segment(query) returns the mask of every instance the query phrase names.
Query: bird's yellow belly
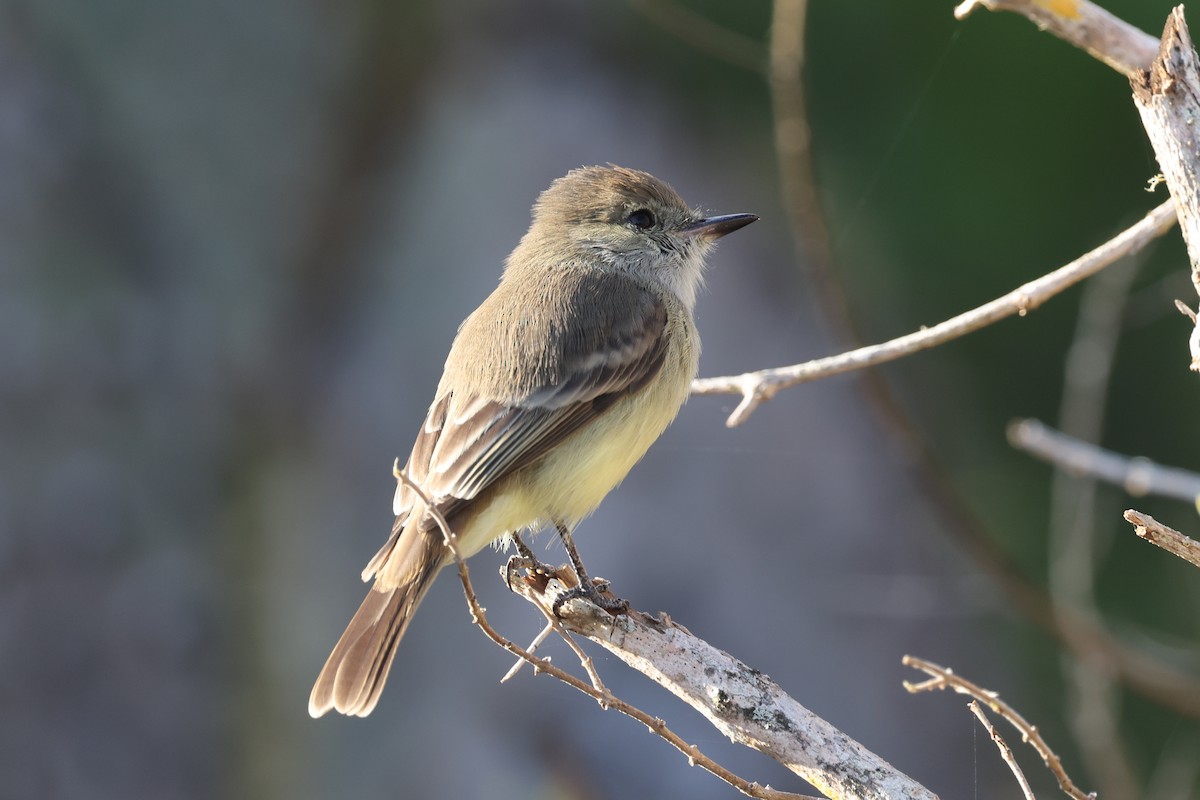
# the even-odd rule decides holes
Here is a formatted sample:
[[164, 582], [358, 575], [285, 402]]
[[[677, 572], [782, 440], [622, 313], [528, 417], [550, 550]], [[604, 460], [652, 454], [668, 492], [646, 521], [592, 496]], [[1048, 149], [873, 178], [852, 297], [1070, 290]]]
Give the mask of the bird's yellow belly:
[[671, 353], [660, 377], [636, 395], [624, 398], [551, 451], [544, 459], [500, 485], [487, 504], [459, 534], [464, 556], [472, 554], [503, 535], [540, 524], [561, 521], [571, 527], [592, 512], [609, 492], [623, 479], [675, 417], [689, 393], [691, 379], [695, 372], [695, 360]]

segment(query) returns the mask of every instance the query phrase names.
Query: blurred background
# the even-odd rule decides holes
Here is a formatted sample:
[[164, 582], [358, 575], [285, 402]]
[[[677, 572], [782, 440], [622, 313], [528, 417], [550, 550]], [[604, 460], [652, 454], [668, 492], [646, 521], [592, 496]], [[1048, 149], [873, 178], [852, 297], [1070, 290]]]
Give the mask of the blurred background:
[[[501, 687], [510, 659], [471, 626], [458, 582], [444, 574], [408, 630], [380, 706], [367, 720], [306, 716], [309, 686], [365, 590], [357, 574], [389, 532], [393, 458], [407, 455], [458, 322], [491, 290], [540, 190], [574, 166], [611, 162], [651, 171], [710, 212], [758, 212], [763, 220], [721, 244], [698, 312], [705, 377], [802, 361], [932, 324], [998, 296], [1098, 245], [1167, 197], [1143, 191], [1157, 168], [1122, 76], [1015, 16], [981, 13], [956, 23], [950, 2], [809, 1], [802, 85], [768, 80], [772, 19], [793, 5], [709, 0], [285, 3], [0, 1], [0, 798], [407, 797], [581, 798], [738, 796], [635, 723], [530, 670]], [[737, 398], [698, 397], [577, 536], [587, 566], [642, 610], [660, 610], [777, 680], [796, 698], [944, 797], [1014, 797], [1013, 780], [959, 696], [904, 693], [903, 653], [933, 659], [999, 692], [1038, 725], [1080, 785], [1107, 798], [1200, 796], [1200, 573], [1134, 537], [1119, 512], [1131, 504], [1195, 536], [1200, 530], [1192, 507], [1065, 478], [1007, 446], [1006, 423], [1026, 415], [1165, 464], [1196, 468], [1197, 376], [1187, 373], [1186, 326], [1170, 300], [1192, 297], [1182, 244], [1174, 230], [1142, 254], [1029, 314], [876, 371], [788, 389], [737, 429], [723, 426]], [[733, 746], [691, 711], [596, 649], [604, 681], [744, 777], [799, 792], [809, 788], [762, 755]], [[1104, 653], [1069, 648], [1046, 625], [1050, 599], [1180, 680], [1158, 693], [1125, 676]], [[776, 151], [775, 113], [806, 103], [821, 219], [789, 212], [784, 193], [811, 183]], [[493, 624], [527, 643], [542, 622], [494, 576], [504, 557], [485, 550], [470, 565]], [[1110, 0], [1107, 8], [1157, 36], [1174, 0]], [[1014, 733], [1009, 738], [1036, 789], [1052, 797], [1054, 782]], [[544, 651], [570, 666], [567, 648], [550, 642]]]

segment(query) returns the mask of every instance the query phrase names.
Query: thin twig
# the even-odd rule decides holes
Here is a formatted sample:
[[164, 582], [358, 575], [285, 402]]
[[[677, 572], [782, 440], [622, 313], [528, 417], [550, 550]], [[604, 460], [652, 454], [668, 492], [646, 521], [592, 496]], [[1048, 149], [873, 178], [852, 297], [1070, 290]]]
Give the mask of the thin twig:
[[1129, 508], [1122, 516], [1135, 527], [1135, 531], [1138, 536], [1187, 561], [1195, 566], [1200, 567], [1200, 543], [1188, 537], [1180, 532], [1161, 523], [1148, 515]]
[[1027, 283], [997, 299], [931, 327], [882, 343], [795, 365], [730, 376], [699, 379], [693, 382], [692, 393], [697, 395], [740, 394], [742, 399], [725, 424], [732, 428], [742, 423], [765, 401], [770, 399], [783, 388], [888, 362], [947, 342], [1014, 315], [1023, 316], [1049, 299], [1121, 258], [1136, 252], [1155, 238], [1165, 233], [1176, 221], [1174, 203], [1169, 201], [1153, 209], [1140, 221], [1103, 244], [1061, 268]]
[[965, 0], [954, 9], [955, 18], [961, 20], [980, 7], [993, 11], [1009, 11], [1023, 15], [1039, 27], [1087, 52], [1127, 77], [1149, 65], [1158, 51], [1158, 40], [1087, 0], [1070, 0], [1066, 2], [1048, 2], [1044, 0]]
[[907, 681], [903, 683], [906, 690], [913, 693], [949, 688], [972, 697], [986, 705], [1016, 728], [1038, 753], [1057, 780], [1061, 789], [1075, 800], [1095, 800], [1095, 793], [1085, 793], [1077, 787], [1064, 770], [1060, 759], [1046, 744], [1037, 728], [1024, 719], [1017, 711], [1000, 699], [997, 693], [982, 688], [970, 681], [955, 674], [951, 670], [916, 657], [905, 655], [902, 660], [903, 664], [931, 675], [930, 679], [917, 683]]
[[[562, 625], [559, 620], [554, 614], [552, 608], [541, 608], [547, 619], [548, 627], [557, 632], [575, 654], [590, 680], [592, 685], [596, 690], [605, 694], [611, 694], [600, 677], [593, 660], [578, 644], [571, 635]], [[601, 707], [607, 709], [606, 703], [601, 702]], [[502, 567], [506, 574], [506, 568]], [[504, 575], [507, 581], [507, 574]]]
[[690, 765], [698, 766], [724, 781], [747, 796], [769, 800], [819, 800], [808, 796], [775, 790], [741, 778], [699, 751], [696, 745], [688, 743], [668, 727], [662, 719], [653, 716], [605, 691], [600, 690], [552, 664], [549, 660], [534, 655], [497, 632], [487, 621], [484, 607], [480, 605], [472, 584], [466, 563], [457, 544], [457, 538], [444, 517], [424, 492], [400, 467], [398, 458], [393, 467], [394, 476], [414, 491], [426, 506], [441, 530], [446, 544], [455, 560], [460, 580], [473, 621], [489, 639], [506, 651], [527, 661], [534, 667], [535, 673], [542, 672], [552, 676], [596, 700], [605, 709], [611, 708], [644, 724], [652, 732], [669, 743], [686, 756]]
[[[553, 624], [547, 623], [539, 633], [526, 648], [527, 652], [533, 655], [555, 629]], [[500, 683], [505, 683], [515, 677], [525, 665], [529, 663], [525, 658], [518, 657], [508, 672], [501, 678]]]
[[1011, 749], [990, 721], [977, 701], [973, 699], [967, 706], [980, 721], [999, 750], [1003, 759], [1008, 765], [1018, 782], [1026, 800], [1036, 800], [1025, 776], [1016, 761]]
[[1137, 497], [1152, 495], [1163, 496], [1194, 503], [1200, 498], [1200, 474], [1187, 470], [1160, 465], [1146, 458], [1126, 456], [1080, 440], [1057, 431], [1034, 419], [1017, 419], [1008, 426], [1007, 435], [1011, 445], [1072, 474], [1092, 477], [1119, 486], [1130, 495]]

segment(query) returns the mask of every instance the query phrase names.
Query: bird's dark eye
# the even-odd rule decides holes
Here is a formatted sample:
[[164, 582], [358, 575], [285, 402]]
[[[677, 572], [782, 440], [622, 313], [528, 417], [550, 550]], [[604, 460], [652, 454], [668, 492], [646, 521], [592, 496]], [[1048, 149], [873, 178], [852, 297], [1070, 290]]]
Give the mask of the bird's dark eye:
[[655, 222], [655, 217], [653, 213], [645, 209], [638, 209], [629, 214], [626, 221], [637, 229], [646, 230], [654, 226]]

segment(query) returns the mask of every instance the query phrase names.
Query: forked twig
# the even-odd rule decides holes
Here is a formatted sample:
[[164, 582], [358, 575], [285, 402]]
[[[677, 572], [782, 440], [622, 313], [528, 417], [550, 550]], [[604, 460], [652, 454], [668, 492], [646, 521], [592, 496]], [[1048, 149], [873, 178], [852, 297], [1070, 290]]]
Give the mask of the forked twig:
[[977, 700], [972, 700], [967, 706], [981, 722], [998, 748], [1004, 761], [1006, 762], [1016, 778], [1021, 788], [1026, 800], [1036, 800], [1025, 776], [1017, 763], [1010, 747], [992, 724]]
[[997, 693], [982, 688], [970, 681], [957, 675], [951, 670], [919, 658], [906, 655], [902, 660], [903, 664], [931, 675], [930, 679], [917, 683], [903, 681], [904, 688], [911, 693], [916, 693], [940, 689], [950, 688], [959, 693], [973, 697], [1006, 720], [1021, 733], [1023, 738], [1036, 750], [1058, 782], [1061, 789], [1075, 800], [1095, 800], [1096, 793], [1085, 793], [1076, 786], [1066, 773], [1059, 758], [1047, 745], [1037, 728], [1024, 719], [1017, 711], [1000, 699]]
[[[547, 623], [526, 649], [531, 654], [536, 653], [537, 650], [556, 628], [551, 624]], [[529, 662], [522, 658], [518, 657], [507, 673], [501, 678], [500, 682], [504, 683], [510, 680]]]
[[[593, 687], [604, 694], [611, 694], [598, 674], [593, 659], [582, 649], [571, 635], [563, 626], [552, 610], [538, 606], [547, 619], [547, 628], [559, 634], [579, 660], [582, 667], [588, 675]], [[510, 672], [514, 673], [521, 662], [519, 661]], [[601, 707], [607, 709], [607, 704], [600, 702]], [[502, 567], [502, 572], [507, 573], [507, 569]]]
[[888, 362], [947, 342], [1014, 315], [1023, 316], [1049, 299], [1121, 258], [1136, 252], [1172, 227], [1177, 222], [1174, 201], [1169, 201], [1152, 210], [1140, 221], [1103, 244], [1066, 265], [983, 305], [938, 324], [889, 341], [794, 365], [729, 376], [698, 379], [692, 383], [693, 395], [741, 394], [742, 400], [725, 422], [727, 426], [734, 427], [742, 423], [762, 404], [784, 388]]

